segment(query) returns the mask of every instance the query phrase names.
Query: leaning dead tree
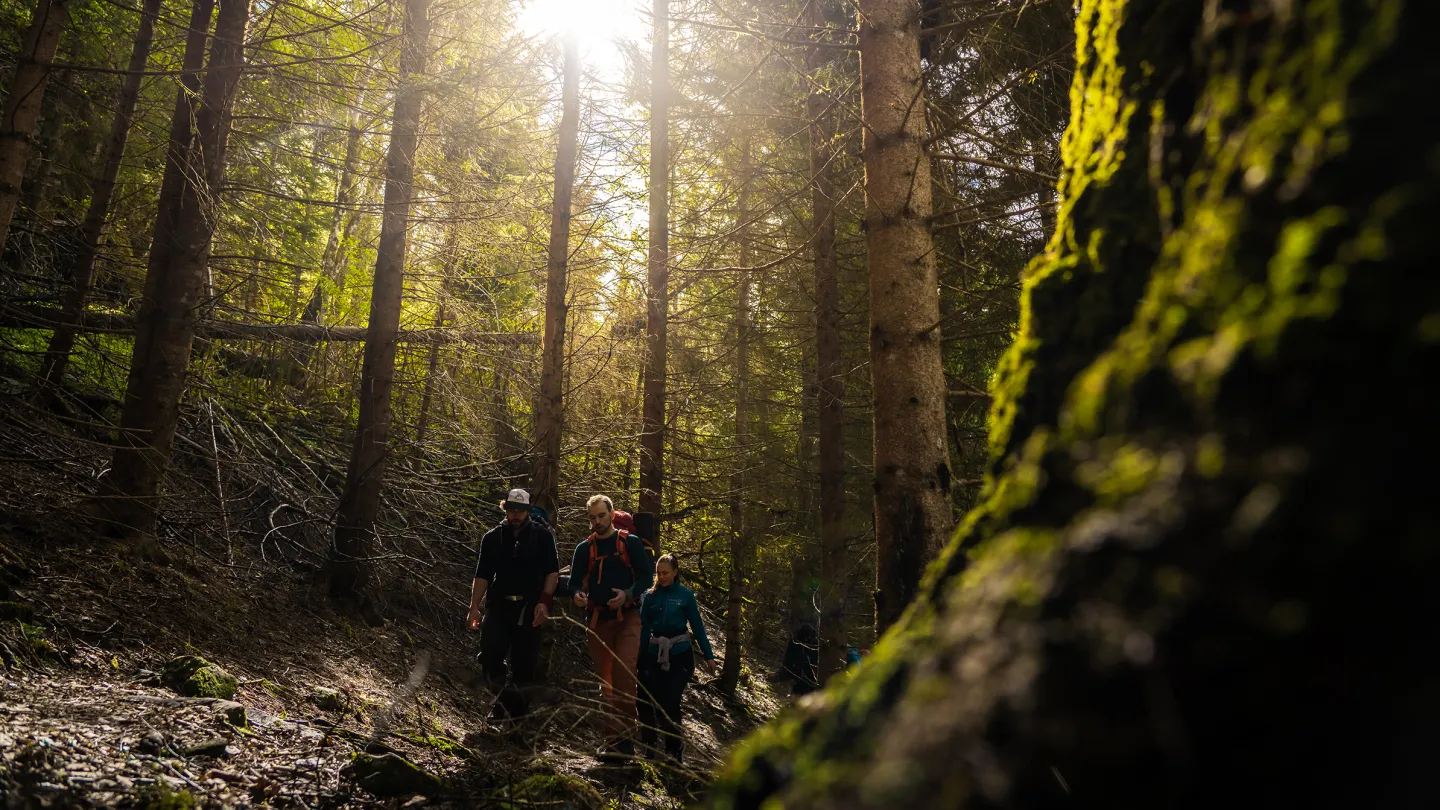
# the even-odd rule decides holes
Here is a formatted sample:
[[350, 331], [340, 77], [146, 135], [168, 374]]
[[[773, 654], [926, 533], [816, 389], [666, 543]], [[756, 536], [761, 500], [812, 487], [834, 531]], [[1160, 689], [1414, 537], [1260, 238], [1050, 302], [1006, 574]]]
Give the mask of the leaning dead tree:
[[[315, 323], [269, 324], [214, 320], [200, 320], [194, 326], [194, 338], [200, 340], [230, 340], [285, 341], [300, 343], [326, 343], [365, 342], [370, 328], [355, 326], [327, 326]], [[93, 312], [82, 315], [78, 326], [70, 321], [67, 314], [56, 308], [15, 306], [0, 309], [0, 328], [67, 328], [86, 333], [132, 334], [136, 327], [136, 316], [116, 313]], [[447, 327], [396, 331], [395, 342], [428, 345], [466, 344], [474, 345], [521, 346], [538, 344], [538, 335], [531, 333], [505, 333]]]
[[927, 579], [918, 599], [853, 676], [746, 744], [708, 799], [715, 808], [1064, 807], [1213, 807], [1236, 801], [1254, 805], [1430, 807], [1440, 678], [1431, 659], [1440, 520], [1432, 476], [1413, 474], [1407, 462], [1440, 454], [1440, 245], [1432, 231], [1440, 210], [1440, 164], [1440, 135], [1413, 90], [1440, 84], [1431, 33], [1440, 29], [1440, 5], [1428, 0], [1319, 0], [1242, 4], [1132, 0], [1081, 0], [1074, 99], [1056, 234], [1027, 274], [1024, 321], [994, 390], [992, 471], [980, 501]]

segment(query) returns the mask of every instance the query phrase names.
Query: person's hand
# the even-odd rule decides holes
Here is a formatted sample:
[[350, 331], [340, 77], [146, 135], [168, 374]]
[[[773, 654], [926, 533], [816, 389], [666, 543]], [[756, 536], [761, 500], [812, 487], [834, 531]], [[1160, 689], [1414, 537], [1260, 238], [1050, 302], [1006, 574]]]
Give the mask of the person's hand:
[[583, 592], [576, 592], [573, 597], [572, 602], [578, 607], [584, 609], [588, 607], [588, 594], [582, 591]]
[[611, 609], [619, 609], [627, 600], [626, 592], [621, 589], [613, 588], [612, 589], [616, 596], [607, 602], [607, 607]]
[[714, 676], [715, 674], [715, 661], [712, 659], [701, 659], [700, 665], [707, 675]]
[[532, 627], [539, 628], [548, 618], [548, 606], [544, 603], [537, 603], [534, 612], [534, 617]]
[[482, 610], [478, 607], [471, 607], [468, 613], [467, 622], [468, 629], [474, 631], [479, 629], [482, 618]]

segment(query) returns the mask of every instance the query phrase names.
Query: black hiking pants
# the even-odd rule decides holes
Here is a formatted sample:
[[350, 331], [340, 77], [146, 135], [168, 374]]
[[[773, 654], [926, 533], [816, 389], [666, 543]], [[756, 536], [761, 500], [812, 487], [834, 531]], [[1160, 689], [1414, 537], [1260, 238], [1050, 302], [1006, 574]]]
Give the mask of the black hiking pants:
[[681, 724], [683, 693], [694, 674], [694, 660], [693, 649], [670, 653], [670, 670], [662, 670], [653, 652], [647, 649], [642, 652], [639, 675], [638, 706], [642, 743], [653, 748], [657, 740], [657, 734], [662, 737], [665, 752], [677, 760], [682, 756], [684, 748], [683, 732]]
[[[512, 715], [523, 714], [525, 710], [523, 690], [535, 681], [540, 642], [540, 630], [533, 627], [533, 601], [512, 601], [496, 599], [487, 603], [487, 609], [481, 626], [480, 663], [489, 686], [499, 694], [505, 713]], [[511, 677], [512, 687], [506, 690], [507, 674]]]

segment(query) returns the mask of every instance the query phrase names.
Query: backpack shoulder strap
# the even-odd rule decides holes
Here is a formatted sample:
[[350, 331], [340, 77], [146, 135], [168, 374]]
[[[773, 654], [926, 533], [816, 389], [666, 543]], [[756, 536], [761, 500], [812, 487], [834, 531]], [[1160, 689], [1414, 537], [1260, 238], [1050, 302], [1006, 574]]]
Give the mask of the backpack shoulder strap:
[[628, 552], [628, 540], [630, 533], [622, 529], [617, 529], [617, 533], [616, 544], [618, 553], [625, 565], [633, 572], [633, 565], [630, 560]]

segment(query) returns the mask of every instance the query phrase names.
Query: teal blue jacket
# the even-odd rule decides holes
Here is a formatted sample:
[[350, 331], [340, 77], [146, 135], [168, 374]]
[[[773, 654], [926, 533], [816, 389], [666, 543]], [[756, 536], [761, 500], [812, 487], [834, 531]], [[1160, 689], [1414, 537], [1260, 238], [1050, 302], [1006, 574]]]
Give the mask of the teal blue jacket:
[[[708, 660], [715, 660], [693, 591], [681, 585], [673, 584], [668, 587], [658, 587], [644, 594], [641, 604], [641, 637], [645, 651], [654, 651], [654, 646], [650, 642], [651, 636], [657, 634], [671, 637], [689, 632], [698, 644], [703, 655]], [[690, 641], [675, 644], [671, 649], [672, 654], [690, 650]]]

